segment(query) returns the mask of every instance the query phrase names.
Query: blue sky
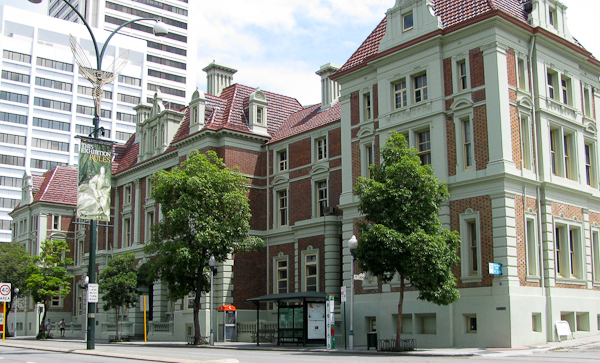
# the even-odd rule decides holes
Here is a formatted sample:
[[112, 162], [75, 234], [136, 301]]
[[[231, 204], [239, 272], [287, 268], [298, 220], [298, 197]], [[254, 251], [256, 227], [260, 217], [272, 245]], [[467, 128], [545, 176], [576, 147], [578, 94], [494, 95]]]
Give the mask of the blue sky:
[[[234, 77], [235, 82], [294, 97], [306, 105], [320, 102], [320, 78], [315, 73], [322, 65], [330, 62], [342, 65], [383, 18], [386, 10], [394, 5], [395, 0], [262, 0], [258, 1], [238, 0], [204, 1], [192, 0], [189, 6], [196, 6], [194, 20], [201, 31], [197, 34], [198, 47], [197, 60], [199, 73], [197, 79], [198, 88], [206, 90], [206, 78], [201, 69], [214, 60], [238, 70]], [[568, 24], [571, 32], [587, 49], [600, 58], [600, 40], [592, 29], [600, 12], [600, 0], [561, 0], [568, 8]], [[24, 8], [43, 13], [47, 11], [47, 0], [35, 6], [26, 0], [0, 0], [0, 5], [9, 5]]]

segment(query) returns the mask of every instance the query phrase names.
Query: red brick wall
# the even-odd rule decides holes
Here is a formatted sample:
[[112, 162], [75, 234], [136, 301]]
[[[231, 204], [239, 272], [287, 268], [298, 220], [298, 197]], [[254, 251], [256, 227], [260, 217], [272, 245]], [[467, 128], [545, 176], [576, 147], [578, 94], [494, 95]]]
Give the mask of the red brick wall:
[[460, 231], [460, 214], [464, 213], [467, 208], [471, 208], [475, 212], [479, 212], [480, 230], [481, 258], [479, 269], [480, 267], [482, 274], [482, 281], [473, 283], [462, 283], [460, 279], [461, 273], [461, 264], [457, 265], [453, 270], [458, 279], [457, 288], [479, 287], [492, 286], [493, 275], [489, 275], [488, 270], [483, 266], [488, 266], [489, 262], [493, 262], [493, 242], [492, 219], [492, 210], [491, 199], [488, 195], [460, 200], [450, 201], [451, 230]]
[[453, 94], [453, 90], [452, 67], [452, 60], [449, 56], [449, 58], [445, 58], [443, 61], [443, 65], [444, 87], [444, 93], [446, 97], [451, 95]]
[[513, 161], [519, 171], [521, 168], [521, 162], [522, 158], [521, 149], [521, 134], [519, 116], [518, 110], [516, 106], [510, 104], [511, 126], [511, 133], [512, 151]]
[[238, 166], [241, 173], [248, 175], [252, 175], [262, 177], [266, 176], [266, 156], [264, 152], [256, 152], [234, 147], [223, 147], [222, 150], [224, 163], [229, 167]]
[[309, 165], [311, 162], [312, 149], [311, 146], [311, 138], [306, 138], [290, 144], [289, 147], [289, 168], [294, 169], [302, 166]]
[[360, 149], [360, 145], [359, 141], [354, 141], [356, 142], [352, 142], [351, 146], [352, 164], [352, 186], [356, 185], [357, 180], [358, 178], [361, 174], [361, 166]]
[[350, 94], [351, 120], [350, 118], [351, 124], [351, 126], [359, 125], [360, 121], [360, 117], [359, 96], [359, 92], [357, 91]]
[[446, 115], [446, 125], [447, 151], [448, 173], [449, 176], [456, 176], [457, 158], [455, 126], [453, 118], [453, 115]]
[[508, 78], [508, 82], [509, 86], [516, 87], [517, 87], [517, 73], [515, 59], [515, 53], [514, 49], [510, 48], [508, 48], [507, 53], [507, 64]]
[[330, 130], [328, 133], [328, 138], [329, 158], [340, 156], [341, 156], [341, 128], [338, 127], [338, 128]]
[[473, 108], [473, 119], [474, 141], [475, 161], [477, 170], [485, 170], [489, 161], [489, 156], [488, 139], [486, 105]]
[[583, 221], [583, 212], [581, 207], [566, 205], [561, 203], [553, 202], [552, 205], [552, 215], [557, 216], [563, 214], [565, 218], [572, 219], [576, 217], [578, 221]]
[[289, 213], [290, 225], [292, 225], [299, 221], [312, 218], [312, 192], [311, 179], [302, 179], [295, 181], [289, 183]]
[[[262, 296], [267, 294], [265, 276], [266, 278], [266, 249], [260, 250], [262, 251], [237, 254], [233, 256], [234, 265], [233, 266], [233, 277], [232, 282], [234, 287], [232, 292], [233, 298], [233, 304], [238, 309], [247, 309], [256, 310], [256, 304], [247, 301], [245, 299]], [[265, 308], [266, 304], [261, 304], [261, 309]]]
[[250, 219], [250, 228], [254, 230], [265, 230], [267, 221], [266, 204], [266, 197], [267, 189], [248, 188], [248, 194], [249, 202], [252, 215]]
[[483, 53], [478, 47], [469, 51], [469, 56], [471, 79], [471, 88], [479, 87], [485, 85], [484, 66]]
[[374, 84], [372, 88], [373, 109], [373, 118], [376, 119], [379, 117], [378, 110], [378, 85], [376, 84]]

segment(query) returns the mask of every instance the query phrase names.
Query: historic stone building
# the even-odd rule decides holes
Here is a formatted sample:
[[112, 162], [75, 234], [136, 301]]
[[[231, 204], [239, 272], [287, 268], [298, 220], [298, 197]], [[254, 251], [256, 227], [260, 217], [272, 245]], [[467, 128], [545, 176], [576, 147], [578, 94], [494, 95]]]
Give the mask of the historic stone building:
[[[158, 93], [151, 104], [138, 105], [136, 133], [125, 145], [117, 146], [113, 172], [113, 218], [98, 241], [98, 268], [102, 269], [110, 255], [133, 250], [144, 264], [142, 248], [149, 235], [150, 226], [160, 219], [161, 208], [151, 200], [149, 177], [156, 171], [177, 166], [193, 150], [215, 150], [227, 165], [237, 166], [248, 179], [252, 212], [251, 233], [266, 240], [264, 251], [234, 256], [220, 268], [215, 283], [217, 305], [232, 304], [238, 308], [240, 339], [250, 339], [244, 332], [256, 319], [253, 306], [246, 299], [272, 293], [317, 291], [340, 296], [340, 286], [349, 286], [351, 257], [347, 245], [360, 215], [352, 188], [359, 176], [367, 176], [368, 166], [379, 160], [379, 149], [392, 129], [404, 133], [424, 164], [431, 164], [438, 178], [447, 182], [451, 197], [439, 212], [444, 227], [461, 232], [460, 265], [454, 270], [462, 298], [451, 306], [438, 306], [416, 300], [417, 292], [406, 293], [403, 317], [397, 317], [399, 280], [384, 285], [373, 275], [355, 283], [354, 331], [357, 345], [366, 344], [366, 332], [377, 330], [380, 338], [394, 338], [398, 319], [403, 319], [403, 337], [417, 339], [419, 346], [466, 346], [513, 347], [556, 340], [555, 322], [566, 320], [576, 336], [597, 335], [600, 329], [600, 203], [596, 117], [600, 63], [567, 32], [565, 7], [557, 0], [458, 1], [397, 0], [380, 24], [341, 68], [328, 63], [317, 72], [322, 78], [322, 104], [304, 107], [292, 98], [233, 83], [234, 69], [213, 63], [204, 69], [209, 77], [207, 94], [196, 90], [187, 108], [181, 112], [164, 109]], [[173, 303], [166, 300], [165, 287], [158, 282], [144, 289], [151, 297], [150, 339], [182, 340], [191, 333], [192, 317], [189, 298]], [[72, 306], [81, 307], [83, 290], [77, 288], [87, 268], [86, 225], [63, 226], [74, 233], [71, 249], [75, 259]], [[16, 229], [20, 220], [34, 217], [54, 221], [54, 213], [73, 216], [73, 202], [65, 212], [35, 209], [39, 191], [12, 212]], [[141, 334], [141, 314], [138, 308], [125, 312], [123, 331]], [[98, 314], [100, 336], [106, 337], [115, 328], [111, 317]], [[263, 322], [276, 322], [276, 308], [265, 304], [259, 318]], [[338, 309], [338, 345], [343, 341], [344, 309]], [[207, 299], [202, 298], [202, 331], [208, 330]], [[82, 321], [82, 308], [75, 308], [71, 320], [74, 331]], [[501, 263], [501, 275], [489, 274], [488, 263]], [[12, 240], [31, 245], [30, 236], [18, 233]], [[59, 308], [49, 316], [63, 317]], [[45, 174], [49, 183], [60, 181]], [[36, 192], [36, 181], [28, 187]]]

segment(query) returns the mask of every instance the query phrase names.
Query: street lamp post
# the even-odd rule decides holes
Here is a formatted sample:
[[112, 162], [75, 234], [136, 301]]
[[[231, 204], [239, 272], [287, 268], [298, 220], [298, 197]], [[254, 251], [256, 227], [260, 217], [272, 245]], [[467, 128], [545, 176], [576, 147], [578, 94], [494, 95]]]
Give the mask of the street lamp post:
[[14, 302], [13, 302], [15, 310], [14, 327], [14, 332], [13, 337], [16, 338], [17, 336], [17, 320], [18, 302], [18, 298], [19, 288], [15, 287], [13, 290], [14, 294]]
[[358, 245], [358, 240], [354, 234], [348, 242], [348, 247], [350, 251], [352, 259], [351, 260], [351, 266], [350, 270], [351, 274], [350, 300], [351, 313], [350, 314], [350, 323], [349, 344], [349, 349], [354, 351], [354, 343], [353, 320], [354, 296], [354, 270], [355, 250]]
[[[131, 20], [124, 23], [119, 26], [109, 34], [100, 52], [99, 50], [98, 43], [90, 26], [83, 15], [67, 0], [63, 0], [77, 15], [81, 20], [88, 30], [93, 42], [96, 57], [97, 65], [96, 71], [101, 71], [104, 53], [111, 38], [122, 28], [132, 23], [143, 20], [156, 21], [153, 31], [156, 36], [165, 36], [169, 33], [165, 24], [154, 18], [140, 18]], [[89, 251], [89, 264], [88, 269], [89, 283], [96, 283], [95, 264], [97, 237], [97, 221], [93, 219], [90, 222]], [[95, 349], [95, 319], [96, 303], [92, 303], [88, 302], [88, 312], [87, 323], [88, 327], [87, 336], [87, 349]], [[92, 134], [92, 139], [98, 139], [99, 128], [99, 101], [102, 92], [93, 92], [94, 102], [98, 106], [94, 108], [94, 117], [93, 122], [94, 128]], [[29, 0], [30, 3], [39, 4], [43, 0]]]
[[216, 262], [214, 256], [211, 256], [208, 263], [209, 263], [210, 273], [210, 340], [209, 342], [210, 346], [214, 346], [214, 340], [213, 317], [213, 278], [215, 270], [215, 266]]

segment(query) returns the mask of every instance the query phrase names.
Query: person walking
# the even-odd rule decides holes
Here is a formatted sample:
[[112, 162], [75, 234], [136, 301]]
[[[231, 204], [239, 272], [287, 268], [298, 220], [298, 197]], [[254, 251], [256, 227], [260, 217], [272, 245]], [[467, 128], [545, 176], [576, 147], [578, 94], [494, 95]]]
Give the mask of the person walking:
[[48, 335], [48, 337], [51, 333], [51, 323], [50, 319], [48, 319], [46, 325], [46, 335]]
[[65, 336], [65, 323], [66, 325], [64, 318], [59, 322], [59, 326], [61, 337], [62, 338], [66, 337]]

